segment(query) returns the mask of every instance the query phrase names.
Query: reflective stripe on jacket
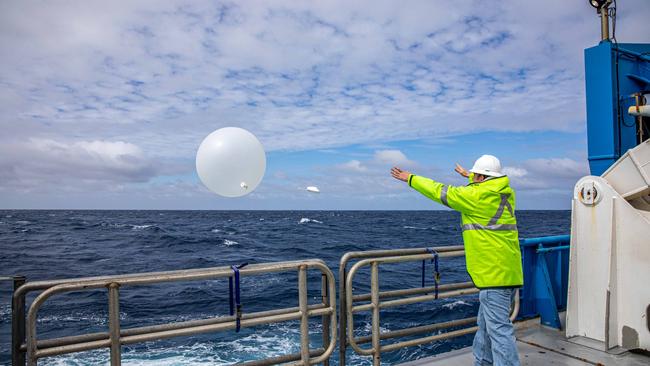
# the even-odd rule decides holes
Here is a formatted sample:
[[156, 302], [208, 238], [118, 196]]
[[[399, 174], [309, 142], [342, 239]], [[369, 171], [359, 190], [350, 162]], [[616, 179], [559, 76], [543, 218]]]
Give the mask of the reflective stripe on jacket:
[[495, 178], [490, 178], [482, 182], [471, 183], [466, 186], [456, 186], [446, 185], [421, 176], [411, 175], [407, 181], [410, 186], [432, 200], [447, 206], [461, 213], [463, 236], [465, 246], [467, 270], [476, 286], [480, 288], [509, 287], [518, 287], [523, 285], [523, 276], [522, 265], [515, 212], [515, 194], [509, 185], [509, 180], [507, 176]]

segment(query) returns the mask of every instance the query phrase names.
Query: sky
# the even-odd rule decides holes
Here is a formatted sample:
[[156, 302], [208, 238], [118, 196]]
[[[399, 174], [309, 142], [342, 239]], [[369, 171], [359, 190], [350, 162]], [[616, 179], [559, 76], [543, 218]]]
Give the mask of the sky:
[[[587, 173], [583, 49], [599, 43], [599, 18], [586, 1], [549, 0], [545, 1], [288, 1], [0, 1], [0, 208], [113, 209], [441, 209], [388, 174], [392, 165], [450, 184], [467, 183], [453, 171], [456, 161], [468, 169], [482, 153], [499, 157], [516, 191], [518, 209], [569, 209], [573, 185]], [[256, 135], [266, 150], [267, 167], [263, 181], [255, 191], [242, 198], [221, 198], [202, 186], [195, 169], [195, 154], [204, 136], [227, 125], [244, 128]], [[616, 33], [619, 42], [650, 42], [650, 0], [619, 0]], [[320, 195], [304, 191], [311, 184], [320, 187]]]

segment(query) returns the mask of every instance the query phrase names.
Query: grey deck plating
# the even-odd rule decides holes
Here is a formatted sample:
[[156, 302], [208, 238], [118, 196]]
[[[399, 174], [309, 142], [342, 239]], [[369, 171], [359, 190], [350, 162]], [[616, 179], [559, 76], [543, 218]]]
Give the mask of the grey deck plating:
[[[583, 345], [566, 339], [563, 332], [541, 326], [537, 320], [532, 320], [517, 324], [517, 342], [522, 365], [564, 365], [569, 366], [600, 365], [643, 366], [650, 365], [650, 357], [626, 352], [615, 354], [608, 353]], [[437, 366], [460, 365], [472, 365], [474, 360], [470, 346], [469, 347], [402, 364], [399, 366]]]

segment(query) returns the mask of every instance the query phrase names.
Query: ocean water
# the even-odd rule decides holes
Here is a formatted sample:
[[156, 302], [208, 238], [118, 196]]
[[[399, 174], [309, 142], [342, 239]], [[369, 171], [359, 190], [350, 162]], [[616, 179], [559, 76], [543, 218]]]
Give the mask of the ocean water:
[[[0, 210], [0, 275], [24, 275], [31, 280], [170, 270], [314, 258], [323, 259], [337, 276], [339, 259], [347, 251], [453, 245], [462, 243], [458, 213], [448, 211], [142, 211]], [[123, 363], [132, 365], [227, 365], [242, 361], [299, 352], [299, 322], [286, 322], [235, 331], [192, 336], [123, 347]], [[123, 328], [224, 315], [228, 314], [228, 280], [219, 280], [121, 288], [120, 322]], [[106, 290], [80, 292], [52, 297], [42, 309], [38, 321], [38, 338], [48, 338], [108, 330]], [[476, 295], [390, 309], [381, 313], [382, 331], [472, 316], [479, 309]], [[242, 300], [244, 313], [297, 305], [297, 274], [291, 273], [242, 278]], [[570, 225], [570, 211], [518, 211], [520, 237], [568, 234]], [[383, 354], [383, 364], [391, 365], [471, 345], [470, 335]], [[421, 263], [408, 263], [380, 267], [380, 290], [421, 286]], [[0, 286], [0, 364], [10, 364], [11, 282], [2, 282]], [[43, 359], [38, 364], [49, 365], [107, 365], [108, 350], [99, 350]], [[442, 283], [467, 281], [463, 258], [441, 260]], [[308, 277], [310, 302], [320, 301], [320, 276], [314, 272]], [[370, 334], [370, 313], [361, 313], [354, 319], [357, 335]], [[312, 348], [321, 346], [321, 325], [319, 319], [313, 318], [310, 327]], [[370, 359], [348, 350], [348, 360], [350, 365], [370, 365]], [[361, 273], [355, 284], [355, 293], [366, 292], [369, 283], [367, 271]], [[336, 366], [338, 355], [336, 350], [330, 361]], [[427, 281], [432, 281], [429, 267]]]

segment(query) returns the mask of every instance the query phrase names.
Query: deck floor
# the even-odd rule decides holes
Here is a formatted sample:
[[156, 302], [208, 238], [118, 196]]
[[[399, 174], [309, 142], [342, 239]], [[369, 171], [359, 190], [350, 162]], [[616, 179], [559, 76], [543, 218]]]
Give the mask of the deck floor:
[[[569, 341], [565, 338], [563, 332], [541, 326], [537, 319], [517, 324], [517, 342], [522, 365], [563, 365], [570, 366], [601, 365], [640, 366], [650, 366], [650, 357], [625, 352], [618, 354], [613, 354], [588, 347], [585, 341], [577, 342], [573, 340]], [[454, 351], [402, 364], [399, 366], [439, 366], [462, 365], [473, 365], [474, 360], [470, 347]]]

